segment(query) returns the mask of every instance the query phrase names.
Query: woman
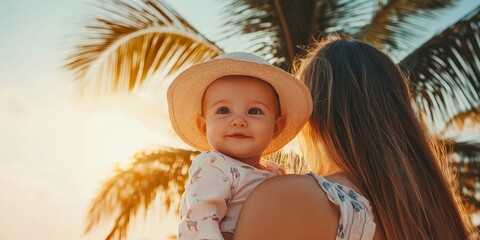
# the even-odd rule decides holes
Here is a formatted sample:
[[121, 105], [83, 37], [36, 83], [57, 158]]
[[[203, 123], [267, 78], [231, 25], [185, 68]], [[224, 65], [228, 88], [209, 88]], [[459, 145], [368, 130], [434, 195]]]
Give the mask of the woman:
[[424, 127], [417, 118], [412, 107], [407, 80], [388, 56], [368, 44], [359, 41], [343, 39], [333, 39], [322, 42], [299, 63], [298, 76], [310, 90], [314, 104], [312, 116], [300, 135], [304, 157], [308, 159], [314, 173], [306, 175], [289, 175], [272, 178], [259, 185], [250, 195], [242, 210], [236, 229], [235, 239], [436, 239], [474, 239], [473, 227], [452, 184], [453, 180], [448, 173], [446, 161], [425, 131]]

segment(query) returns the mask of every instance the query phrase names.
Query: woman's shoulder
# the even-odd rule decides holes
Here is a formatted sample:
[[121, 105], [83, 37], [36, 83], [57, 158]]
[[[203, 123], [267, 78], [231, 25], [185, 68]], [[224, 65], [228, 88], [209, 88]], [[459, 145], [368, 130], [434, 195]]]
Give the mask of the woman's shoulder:
[[339, 210], [334, 204], [329, 201], [327, 196], [312, 176], [291, 174], [273, 177], [264, 181], [254, 189], [246, 201], [241, 212], [235, 233], [235, 237], [239, 239], [287, 239], [334, 238], [336, 233], [340, 216]]
[[[247, 200], [248, 201], [261, 201], [268, 202], [272, 204], [276, 204], [287, 205], [291, 208], [296, 208], [301, 209], [305, 208], [310, 210], [314, 208], [320, 208], [324, 207], [328, 208], [332, 207], [336, 209], [335, 205], [332, 205], [325, 192], [321, 188], [319, 184], [315, 178], [309, 175], [289, 174], [287, 175], [277, 176], [265, 180], [254, 189]], [[304, 203], [311, 203], [309, 204], [298, 204], [300, 201]]]
[[283, 197], [290, 197], [294, 198], [299, 197], [312, 197], [323, 191], [317, 187], [319, 187], [315, 179], [308, 175], [292, 174], [288, 174], [269, 178], [262, 182], [251, 194], [252, 199], [255, 198], [256, 193], [265, 197], [288, 192], [293, 193], [302, 194], [298, 195], [291, 194]]

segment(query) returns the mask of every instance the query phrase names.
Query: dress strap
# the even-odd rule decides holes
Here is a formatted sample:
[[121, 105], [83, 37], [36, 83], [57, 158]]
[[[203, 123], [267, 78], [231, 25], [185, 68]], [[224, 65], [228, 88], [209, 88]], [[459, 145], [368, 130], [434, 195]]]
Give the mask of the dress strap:
[[337, 232], [337, 240], [346, 239], [352, 239], [369, 240], [373, 239], [376, 226], [374, 222], [371, 206], [368, 200], [350, 188], [337, 183], [328, 181], [323, 177], [311, 172], [308, 175], [312, 176], [316, 180], [318, 184], [325, 193], [330, 201], [339, 207], [341, 214]]

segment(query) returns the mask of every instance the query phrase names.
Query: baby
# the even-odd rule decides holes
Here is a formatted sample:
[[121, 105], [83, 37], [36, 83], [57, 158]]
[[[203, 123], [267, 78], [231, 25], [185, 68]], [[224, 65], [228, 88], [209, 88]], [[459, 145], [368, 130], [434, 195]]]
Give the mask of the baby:
[[271, 65], [265, 60], [253, 54], [237, 52], [220, 55], [212, 60], [192, 66], [178, 75], [169, 88], [167, 93], [171, 123], [176, 132], [186, 143], [203, 152], [193, 160], [189, 173], [189, 178], [181, 202], [181, 220], [178, 231], [178, 239], [218, 239], [231, 238], [243, 203], [249, 194], [259, 183], [267, 178], [285, 173], [285, 168], [261, 157], [276, 151], [293, 139], [309, 118], [312, 108], [312, 101], [306, 86], [291, 75], [281, 69]]

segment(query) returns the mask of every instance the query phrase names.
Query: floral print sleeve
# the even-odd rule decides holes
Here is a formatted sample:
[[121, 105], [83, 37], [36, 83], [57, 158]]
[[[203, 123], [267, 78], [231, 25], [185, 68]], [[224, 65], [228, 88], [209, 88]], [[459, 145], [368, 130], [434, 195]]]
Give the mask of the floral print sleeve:
[[231, 195], [231, 184], [228, 176], [231, 175], [229, 168], [222, 161], [218, 161], [218, 156], [209, 151], [201, 154], [193, 161], [189, 173], [189, 179], [184, 193], [182, 197], [181, 208], [181, 220], [178, 231], [178, 239], [223, 239], [219, 225], [220, 220], [224, 217], [227, 209], [227, 202]]

